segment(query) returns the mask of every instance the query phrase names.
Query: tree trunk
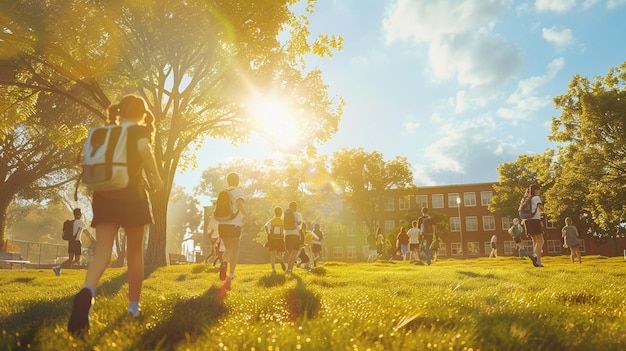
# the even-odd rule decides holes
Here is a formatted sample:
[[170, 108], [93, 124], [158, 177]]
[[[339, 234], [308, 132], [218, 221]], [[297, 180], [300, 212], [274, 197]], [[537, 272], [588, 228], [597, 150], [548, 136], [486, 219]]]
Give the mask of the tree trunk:
[[6, 233], [7, 227], [7, 223], [8, 211], [11, 201], [12, 196], [10, 197], [0, 196], [0, 249], [6, 249], [5, 244], [8, 238]]
[[145, 264], [150, 266], [159, 267], [167, 265], [166, 254], [166, 238], [167, 218], [168, 196], [166, 196], [167, 191], [162, 191], [157, 194], [151, 194], [152, 208], [155, 223], [150, 226], [148, 237], [148, 245], [145, 257]]

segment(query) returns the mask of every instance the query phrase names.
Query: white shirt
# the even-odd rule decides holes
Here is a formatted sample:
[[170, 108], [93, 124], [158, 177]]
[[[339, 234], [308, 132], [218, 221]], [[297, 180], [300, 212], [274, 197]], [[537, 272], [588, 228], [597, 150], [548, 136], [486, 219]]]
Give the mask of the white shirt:
[[284, 229], [285, 236], [286, 235], [300, 235], [300, 230], [302, 227], [302, 217], [299, 212], [295, 211], [294, 212], [295, 219], [297, 226], [297, 228], [295, 229]]
[[410, 228], [407, 233], [409, 236], [409, 244], [418, 244], [419, 242], [418, 236], [419, 232], [419, 230], [416, 226], [415, 228]]
[[73, 223], [73, 231], [75, 239], [75, 240], [80, 242], [83, 230], [87, 230], [87, 226], [86, 225], [83, 221], [79, 219], [75, 219]]
[[237, 204], [237, 200], [240, 199], [245, 200], [244, 194], [242, 190], [238, 188], [227, 188], [230, 192], [233, 203], [233, 207], [234, 211], [237, 211], [237, 215], [233, 219], [221, 222], [219, 224], [229, 224], [239, 226], [241, 226], [243, 222], [243, 215], [242, 211], [238, 209]]
[[537, 211], [538, 204], [540, 204], [542, 203], [540, 197], [536, 195], [531, 198], [531, 211], [534, 212], [534, 216], [529, 219], [541, 219], [541, 216], [538, 210]]

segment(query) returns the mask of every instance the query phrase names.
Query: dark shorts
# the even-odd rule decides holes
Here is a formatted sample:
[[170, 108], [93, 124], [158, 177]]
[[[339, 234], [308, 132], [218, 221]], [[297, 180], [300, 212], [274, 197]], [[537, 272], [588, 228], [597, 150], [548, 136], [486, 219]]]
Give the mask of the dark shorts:
[[288, 251], [298, 251], [301, 245], [300, 242], [300, 236], [298, 235], [285, 235], [285, 246]]
[[82, 250], [82, 246], [80, 241], [69, 241], [68, 244], [68, 254], [79, 255], [81, 255]]
[[412, 251], [417, 251], [419, 248], [419, 244], [414, 243], [410, 243], [409, 246], [409, 250]]
[[283, 238], [279, 238], [281, 239], [269, 239], [268, 242], [267, 247], [270, 251], [274, 251], [281, 252], [285, 251], [285, 243]]
[[497, 247], [496, 244], [492, 242], [491, 244], [491, 248], [494, 249], [498, 248]]
[[223, 239], [239, 239], [241, 235], [241, 227], [236, 225], [228, 224], [218, 224], [218, 229], [219, 237]]
[[526, 219], [524, 222], [524, 226], [527, 234], [530, 235], [537, 235], [542, 234], [541, 220], [537, 219]]
[[517, 242], [518, 244], [522, 242], [521, 235], [518, 235], [513, 237], [516, 244]]
[[313, 253], [320, 253], [322, 250], [322, 245], [318, 244], [312, 244], [312, 249]]

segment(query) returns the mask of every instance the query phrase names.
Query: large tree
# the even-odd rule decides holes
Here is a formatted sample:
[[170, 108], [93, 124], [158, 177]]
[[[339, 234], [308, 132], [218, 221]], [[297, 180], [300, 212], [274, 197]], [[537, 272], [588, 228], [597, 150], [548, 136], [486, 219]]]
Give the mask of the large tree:
[[624, 204], [626, 191], [626, 62], [618, 68], [612, 68], [605, 77], [596, 77], [592, 80], [578, 75], [574, 76], [566, 93], [556, 97], [554, 101], [557, 108], [561, 110], [561, 115], [552, 119], [552, 133], [549, 139], [562, 144], [557, 153], [557, 167], [558, 175], [552, 188], [545, 196], [556, 204], [553, 208], [547, 209], [556, 217], [572, 216], [590, 228], [589, 234], [595, 237], [607, 237], [612, 238], [626, 234], [626, 208]]
[[405, 189], [409, 193], [414, 190], [413, 175], [408, 162], [406, 158], [397, 156], [389, 161], [384, 160], [383, 154], [376, 152], [366, 152], [363, 148], [349, 149], [345, 148], [333, 153], [331, 171], [332, 179], [342, 192], [345, 200], [350, 206], [349, 211], [354, 211], [357, 221], [365, 224], [370, 232], [375, 232], [377, 226], [380, 226], [380, 215], [385, 195], [389, 189]]
[[[118, 97], [120, 91], [135, 93], [145, 97], [154, 113], [157, 128], [155, 151], [161, 172], [167, 184], [166, 189], [152, 197], [156, 221], [150, 232], [146, 259], [149, 264], [165, 265], [166, 219], [168, 200], [175, 173], [180, 166], [194, 165], [195, 159], [189, 145], [199, 145], [205, 137], [229, 139], [236, 143], [245, 142], [257, 124], [250, 101], [270, 98], [283, 100], [290, 109], [295, 128], [305, 130], [302, 145], [312, 145], [325, 140], [336, 130], [343, 103], [341, 99], [330, 99], [319, 70], [307, 70], [304, 59], [307, 54], [330, 56], [332, 49], [341, 49], [342, 41], [340, 37], [322, 35], [310, 41], [306, 14], [312, 13], [314, 1], [308, 1], [303, 15], [297, 16], [292, 10], [295, 0], [235, 1], [122, 1], [114, 3], [84, 0], [61, 0], [49, 3], [4, 0], [2, 6], [7, 23], [0, 37], [7, 47], [6, 54], [23, 59], [25, 68], [36, 71], [40, 81], [27, 87], [66, 97], [103, 119], [105, 108]], [[25, 85], [16, 78], [0, 84], [19, 88]], [[83, 94], [72, 94], [68, 87], [78, 87]]]

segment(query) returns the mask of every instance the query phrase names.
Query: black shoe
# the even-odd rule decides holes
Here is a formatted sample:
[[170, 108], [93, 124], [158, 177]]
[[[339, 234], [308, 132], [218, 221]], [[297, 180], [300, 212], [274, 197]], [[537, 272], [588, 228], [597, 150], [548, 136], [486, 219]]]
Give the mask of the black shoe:
[[222, 281], [226, 280], [228, 263], [226, 262], [222, 262], [220, 266], [220, 272], [219, 276]]
[[531, 259], [533, 266], [537, 267], [537, 257], [532, 254], [530, 254], [527, 256]]
[[68, 324], [68, 332], [72, 334], [74, 337], [81, 338], [88, 332], [92, 307], [94, 302], [94, 299], [89, 289], [83, 288], [74, 298], [74, 302], [72, 312]]

